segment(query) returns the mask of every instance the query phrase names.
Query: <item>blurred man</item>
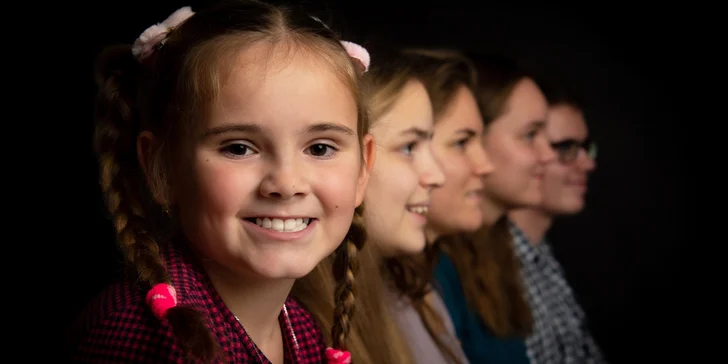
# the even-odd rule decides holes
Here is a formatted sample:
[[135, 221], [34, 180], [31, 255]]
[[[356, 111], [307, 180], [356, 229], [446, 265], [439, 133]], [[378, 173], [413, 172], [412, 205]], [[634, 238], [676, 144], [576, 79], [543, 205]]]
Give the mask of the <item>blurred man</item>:
[[541, 87], [549, 103], [549, 110], [545, 131], [547, 137], [557, 155], [556, 159], [545, 167], [543, 175], [543, 200], [540, 206], [534, 208], [514, 210], [508, 216], [511, 222], [511, 232], [514, 237], [515, 250], [522, 263], [522, 275], [534, 322], [533, 332], [526, 340], [528, 356], [533, 364], [560, 363], [605, 363], [603, 356], [588, 330], [583, 311], [577, 302], [558, 262], [553, 255], [545, 236], [556, 216], [576, 214], [583, 209], [589, 174], [595, 169], [596, 146], [590, 139], [582, 109], [579, 104], [554, 85], [541, 82]]

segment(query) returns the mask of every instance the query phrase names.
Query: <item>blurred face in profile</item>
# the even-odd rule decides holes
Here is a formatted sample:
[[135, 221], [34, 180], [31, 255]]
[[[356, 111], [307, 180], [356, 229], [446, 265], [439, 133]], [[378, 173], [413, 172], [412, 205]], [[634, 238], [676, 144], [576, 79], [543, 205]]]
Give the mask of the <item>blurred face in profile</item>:
[[548, 110], [547, 101], [537, 85], [530, 78], [524, 78], [516, 84], [506, 102], [502, 113], [491, 124], [482, 140], [495, 168], [494, 172], [484, 178], [485, 188], [485, 204], [502, 211], [523, 207], [535, 207], [543, 202], [542, 186], [546, 165], [554, 161], [556, 156], [545, 134], [545, 128]]
[[484, 127], [482, 118], [473, 94], [467, 87], [463, 86], [457, 90], [443, 115], [435, 123], [432, 145], [433, 152], [440, 165], [445, 176], [444, 185], [432, 191], [432, 203], [428, 216], [428, 228], [437, 236], [464, 231], [474, 231], [482, 225], [483, 214], [480, 208], [484, 186], [482, 178], [493, 171], [493, 167], [481, 141]]
[[390, 110], [376, 120], [372, 121], [371, 133], [374, 137], [377, 150], [377, 155], [366, 192], [363, 216], [369, 238], [375, 242], [385, 256], [410, 255], [424, 250], [426, 243], [425, 230], [427, 213], [430, 207], [431, 191], [443, 183], [444, 177], [432, 154], [430, 146], [433, 126], [433, 116], [431, 103], [425, 87], [421, 82], [412, 80], [404, 87]]
[[544, 170], [543, 189], [544, 199], [542, 205], [543, 209], [553, 215], [572, 214], [580, 212], [584, 206], [584, 199], [587, 188], [588, 175], [595, 169], [596, 145], [590, 141], [587, 126], [581, 111], [575, 107], [565, 104], [560, 104], [549, 109], [545, 134], [559, 157], [547, 164]]

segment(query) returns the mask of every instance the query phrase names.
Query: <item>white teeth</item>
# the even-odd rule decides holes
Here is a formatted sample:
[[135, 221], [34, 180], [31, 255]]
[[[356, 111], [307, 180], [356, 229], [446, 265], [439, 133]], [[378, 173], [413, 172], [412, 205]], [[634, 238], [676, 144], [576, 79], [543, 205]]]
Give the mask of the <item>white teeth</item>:
[[295, 232], [300, 231], [306, 228], [311, 218], [284, 219], [286, 220], [280, 219], [272, 218], [256, 218], [256, 224], [261, 227], [281, 232]]
[[415, 213], [423, 215], [426, 215], [428, 211], [428, 207], [424, 206], [414, 206], [416, 207], [412, 207], [408, 208], [409, 211]]

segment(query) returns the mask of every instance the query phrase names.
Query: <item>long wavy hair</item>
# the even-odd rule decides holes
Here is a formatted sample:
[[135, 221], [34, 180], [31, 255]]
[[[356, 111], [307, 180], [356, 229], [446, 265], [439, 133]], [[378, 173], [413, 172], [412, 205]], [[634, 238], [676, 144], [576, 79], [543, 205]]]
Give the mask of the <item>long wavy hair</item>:
[[[476, 312], [483, 323], [497, 337], [525, 337], [531, 332], [533, 323], [522, 280], [520, 263], [516, 257], [507, 219], [504, 215], [491, 226], [484, 224], [474, 233], [443, 237], [438, 243], [442, 251], [452, 260], [457, 271], [469, 306]], [[503, 114], [507, 101], [518, 83], [531, 75], [515, 61], [495, 54], [469, 55], [477, 71], [477, 86], [474, 93], [487, 132], [491, 123]]]

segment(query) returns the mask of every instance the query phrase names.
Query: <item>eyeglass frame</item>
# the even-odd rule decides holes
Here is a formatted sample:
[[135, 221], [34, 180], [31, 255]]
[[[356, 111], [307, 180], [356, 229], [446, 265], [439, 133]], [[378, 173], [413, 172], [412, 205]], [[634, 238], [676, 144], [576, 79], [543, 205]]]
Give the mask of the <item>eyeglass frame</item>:
[[558, 160], [563, 164], [570, 164], [574, 162], [578, 159], [579, 151], [583, 149], [589, 159], [595, 160], [597, 156], [597, 144], [591, 139], [588, 138], [582, 142], [575, 139], [567, 139], [556, 142], [551, 142], [550, 144], [551, 148], [555, 151], [558, 156]]

